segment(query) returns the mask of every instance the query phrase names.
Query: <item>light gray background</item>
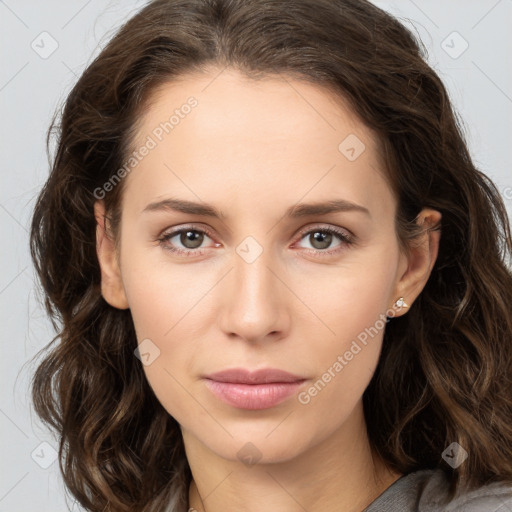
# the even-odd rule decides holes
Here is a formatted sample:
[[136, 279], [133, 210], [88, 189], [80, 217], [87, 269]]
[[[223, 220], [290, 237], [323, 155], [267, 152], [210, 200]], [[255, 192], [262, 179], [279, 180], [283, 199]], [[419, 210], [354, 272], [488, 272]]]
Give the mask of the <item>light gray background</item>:
[[[49, 172], [45, 149], [45, 134], [53, 112], [62, 102], [79, 75], [119, 26], [144, 4], [146, 0], [74, 0], [70, 1], [0, 0], [1, 65], [0, 70], [1, 142], [0, 174], [1, 178], [0, 223], [2, 246], [2, 271], [0, 277], [0, 304], [2, 335], [0, 418], [1, 471], [0, 476], [0, 512], [63, 512], [69, 509], [80, 510], [65, 493], [53, 451], [59, 444], [40, 424], [31, 409], [28, 384], [33, 368], [28, 361], [54, 336], [38, 300], [28, 248], [28, 227], [35, 198]], [[512, 0], [427, 0], [375, 1], [376, 4], [394, 14], [417, 33], [428, 49], [430, 63], [438, 72], [448, 88], [455, 106], [462, 116], [471, 153], [478, 166], [495, 181], [506, 201], [508, 212], [512, 212], [511, 142], [512, 74], [510, 65]], [[59, 46], [48, 56], [53, 44]]]

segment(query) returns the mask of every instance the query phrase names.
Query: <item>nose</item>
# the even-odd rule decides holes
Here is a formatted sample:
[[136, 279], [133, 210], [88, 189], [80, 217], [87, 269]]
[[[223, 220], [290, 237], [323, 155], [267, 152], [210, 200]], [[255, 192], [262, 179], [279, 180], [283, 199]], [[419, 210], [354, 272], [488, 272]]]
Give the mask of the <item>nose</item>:
[[218, 318], [221, 330], [229, 337], [248, 341], [254, 343], [281, 339], [287, 335], [290, 327], [290, 301], [294, 296], [286, 287], [283, 273], [272, 259], [270, 251], [264, 251], [255, 260], [245, 259], [237, 253], [233, 254], [233, 268], [227, 277], [221, 293], [220, 302], [220, 309]]

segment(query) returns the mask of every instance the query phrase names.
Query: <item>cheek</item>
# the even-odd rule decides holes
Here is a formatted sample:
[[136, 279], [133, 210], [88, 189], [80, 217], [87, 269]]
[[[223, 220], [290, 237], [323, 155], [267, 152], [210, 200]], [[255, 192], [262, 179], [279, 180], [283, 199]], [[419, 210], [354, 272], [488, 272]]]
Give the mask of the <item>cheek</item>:
[[[315, 322], [316, 328], [309, 331], [309, 341], [314, 340], [315, 350], [310, 352], [312, 362], [317, 372], [317, 379], [311, 388], [306, 389], [300, 401], [339, 419], [356, 405], [370, 381], [378, 362], [384, 333], [387, 323], [386, 313], [390, 305], [388, 302], [395, 283], [396, 252], [393, 247], [358, 254], [358, 259], [337, 268], [328, 276], [323, 275], [311, 276], [304, 280], [302, 293], [306, 294], [306, 284], [310, 285], [309, 291], [305, 296], [309, 307], [322, 322]], [[328, 404], [337, 404], [335, 408]], [[313, 281], [317, 286], [311, 287]]]
[[[189, 383], [186, 379], [193, 371], [191, 365], [198, 350], [195, 345], [199, 337], [194, 335], [193, 328], [196, 324], [190, 311], [192, 298], [188, 292], [178, 293], [179, 288], [168, 288], [167, 283], [168, 279], [163, 275], [156, 279], [147, 273], [143, 276], [139, 275], [130, 280], [127, 285], [127, 295], [138, 341], [149, 355], [147, 359], [142, 356], [143, 369], [149, 384], [158, 400], [167, 411], [172, 416], [180, 423], [186, 421], [187, 411], [190, 407], [190, 395], [187, 391]], [[175, 278], [173, 284], [178, 284]]]
[[143, 367], [146, 377], [157, 398], [167, 411], [180, 422], [184, 420], [182, 416], [190, 408], [190, 396], [186, 390], [189, 383], [185, 381], [194, 373], [193, 363], [197, 358], [199, 341], [205, 337], [200, 328], [210, 325], [201, 302], [212, 283], [196, 283], [193, 272], [184, 270], [183, 266], [159, 262], [148, 263], [148, 256], [135, 248], [131, 249], [126, 245], [126, 254], [123, 259], [122, 269], [124, 286], [136, 332], [138, 342], [148, 355], [147, 359], [142, 357]]
[[[139, 341], [144, 338], [153, 336], [157, 339], [164, 340], [171, 338], [172, 331], [177, 326], [182, 329], [188, 325], [188, 314], [204, 295], [207, 290], [205, 283], [200, 283], [194, 276], [193, 271], [187, 270], [185, 266], [171, 264], [164, 259], [156, 260], [146, 253], [135, 249], [124, 258], [122, 270], [124, 287]], [[130, 253], [127, 247], [126, 253]]]
[[326, 342], [319, 345], [326, 347], [336, 345], [341, 348], [373, 325], [382, 330], [382, 319], [391, 305], [390, 298], [396, 283], [396, 269], [398, 258], [397, 246], [381, 243], [369, 248], [348, 253], [342, 264], [330, 267], [311, 267], [308, 273], [305, 269], [297, 269], [294, 279], [294, 289], [310, 310], [311, 324], [317, 323], [318, 332]]
[[132, 317], [139, 342], [145, 338], [162, 338], [165, 333], [171, 328], [173, 319], [170, 315], [170, 312], [174, 311], [179, 302], [174, 293], [165, 291], [164, 281], [155, 282], [154, 276], [145, 272], [144, 274], [140, 273], [135, 273], [124, 279], [126, 294]]
[[[304, 427], [316, 432], [318, 436], [328, 435], [332, 430], [345, 423], [358, 404], [374, 373], [379, 360], [386, 320], [380, 317], [380, 300], [373, 299], [365, 308], [357, 307], [340, 311], [330, 319], [330, 324], [336, 335], [324, 338], [308, 356], [310, 363], [316, 371], [316, 376], [307, 388], [298, 394], [297, 399], [301, 407], [301, 421]], [[321, 424], [318, 423], [318, 418], [322, 418]]]

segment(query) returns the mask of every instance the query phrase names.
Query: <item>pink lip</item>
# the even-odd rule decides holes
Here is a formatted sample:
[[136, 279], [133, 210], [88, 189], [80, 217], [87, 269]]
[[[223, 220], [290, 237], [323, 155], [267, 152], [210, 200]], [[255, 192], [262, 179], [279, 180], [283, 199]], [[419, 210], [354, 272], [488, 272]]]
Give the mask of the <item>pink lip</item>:
[[252, 371], [242, 368], [235, 368], [221, 371], [205, 376], [205, 378], [216, 381], [230, 383], [253, 384], [280, 383], [287, 383], [300, 381], [305, 379], [304, 377], [292, 374], [282, 370], [269, 368]]
[[278, 369], [264, 369], [251, 372], [242, 368], [236, 368], [215, 373], [205, 377], [205, 383], [212, 393], [225, 402], [238, 408], [255, 410], [269, 408], [277, 405], [296, 392], [306, 379]]

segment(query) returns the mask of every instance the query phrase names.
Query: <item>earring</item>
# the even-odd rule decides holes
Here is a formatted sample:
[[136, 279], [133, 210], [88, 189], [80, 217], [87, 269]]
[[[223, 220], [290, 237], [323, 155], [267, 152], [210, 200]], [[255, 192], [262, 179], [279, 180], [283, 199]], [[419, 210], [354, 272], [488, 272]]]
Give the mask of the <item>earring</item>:
[[403, 308], [401, 307], [407, 308], [409, 307], [406, 303], [403, 297], [401, 297], [395, 302], [395, 306], [399, 308]]

